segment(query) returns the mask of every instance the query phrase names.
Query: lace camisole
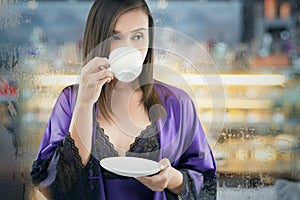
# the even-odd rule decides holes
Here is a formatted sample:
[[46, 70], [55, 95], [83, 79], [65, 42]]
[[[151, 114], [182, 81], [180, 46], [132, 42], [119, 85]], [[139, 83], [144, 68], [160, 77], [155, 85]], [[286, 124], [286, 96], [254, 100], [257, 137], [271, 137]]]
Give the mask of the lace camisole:
[[[126, 156], [140, 157], [157, 161], [160, 147], [159, 139], [156, 125], [157, 124], [153, 123], [152, 124], [147, 126], [146, 129], [142, 130], [139, 136], [135, 138], [135, 140], [130, 146], [129, 150], [126, 152]], [[119, 156], [117, 151], [115, 150], [114, 145], [110, 142], [109, 137], [104, 133], [104, 129], [100, 127], [98, 123], [97, 122], [96, 129], [96, 143], [94, 147], [92, 152], [93, 156], [99, 160], [109, 157], [114, 157]]]
[[[115, 174], [106, 170], [102, 167], [102, 173], [107, 199], [116, 199], [122, 193], [129, 199], [153, 199], [153, 192], [148, 188], [133, 178], [126, 177]], [[158, 162], [158, 155], [160, 147], [156, 124], [154, 123], [147, 126], [135, 140], [130, 146], [129, 150], [126, 152], [126, 156], [139, 157], [153, 160]], [[104, 133], [104, 129], [100, 127], [97, 122], [96, 131], [96, 142], [92, 152], [92, 155], [99, 161], [104, 158], [110, 157], [114, 157], [118, 156], [118, 152], [115, 150], [114, 146], [110, 141], [108, 136]], [[122, 184], [119, 183], [121, 179]], [[118, 184], [114, 183], [118, 182]]]

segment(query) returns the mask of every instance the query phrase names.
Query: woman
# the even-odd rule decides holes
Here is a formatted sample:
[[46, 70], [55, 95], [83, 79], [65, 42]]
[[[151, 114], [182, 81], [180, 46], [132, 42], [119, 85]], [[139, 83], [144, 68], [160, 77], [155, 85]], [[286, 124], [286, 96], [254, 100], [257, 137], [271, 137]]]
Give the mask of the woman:
[[[216, 199], [216, 168], [213, 156], [204, 134], [193, 104], [188, 95], [181, 90], [163, 83], [153, 80], [153, 49], [149, 48], [153, 41], [153, 35], [150, 29], [154, 25], [152, 16], [148, 7], [144, 0], [96, 0], [93, 5], [88, 17], [84, 35], [83, 48], [84, 66], [81, 71], [79, 84], [66, 87], [61, 93], [54, 107], [43, 137], [31, 174], [33, 182], [48, 199], [99, 199], [103, 200], [140, 199], [193, 199]], [[108, 171], [99, 165], [99, 160], [114, 156], [136, 156], [158, 161], [161, 171], [153, 176], [134, 178], [121, 176]], [[130, 46], [138, 49], [144, 60], [142, 72], [136, 79], [128, 83], [119, 81], [112, 72], [107, 58], [112, 51], [123, 46]]]

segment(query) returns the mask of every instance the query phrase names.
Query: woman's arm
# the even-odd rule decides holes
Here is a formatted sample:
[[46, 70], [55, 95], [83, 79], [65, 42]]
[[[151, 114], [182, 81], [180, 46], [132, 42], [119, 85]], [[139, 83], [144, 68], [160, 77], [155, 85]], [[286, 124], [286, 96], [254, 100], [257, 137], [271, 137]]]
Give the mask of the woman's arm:
[[[198, 117], [196, 109], [190, 97], [183, 91], [177, 88], [161, 83], [156, 86], [156, 91], [158, 92], [167, 112], [167, 119], [158, 122], [160, 132], [161, 150], [161, 155], [170, 160], [172, 164], [172, 168], [176, 169], [173, 174], [178, 174], [178, 170], [182, 175], [182, 182], [180, 190], [176, 187], [167, 188], [166, 192], [168, 196], [174, 197], [174, 194], [179, 194], [180, 197], [187, 200], [216, 199], [217, 180], [215, 160], [203, 129]], [[177, 175], [173, 177], [181, 177], [181, 176]], [[173, 191], [171, 195], [169, 191]], [[179, 183], [177, 182], [170, 181], [174, 183]]]
[[51, 199], [66, 199], [67, 194], [71, 197], [78, 198], [78, 194], [86, 194], [86, 189], [82, 188], [88, 182], [85, 168], [89, 168], [87, 165], [90, 158], [90, 153], [92, 144], [93, 124], [93, 106], [99, 97], [102, 85], [107, 82], [111, 81], [111, 72], [105, 69], [99, 68], [106, 63], [106, 59], [102, 58], [95, 58], [84, 67], [82, 71], [79, 89], [75, 86], [71, 86], [64, 89], [60, 95], [54, 107], [42, 139], [36, 159], [34, 162], [31, 174], [33, 183], [38, 186], [40, 191]]
[[93, 105], [98, 99], [100, 95], [102, 87], [105, 83], [109, 82], [113, 79], [113, 75], [111, 71], [107, 69], [108, 63], [107, 58], [102, 58], [96, 57], [90, 61], [87, 65], [83, 67], [81, 71], [79, 87], [78, 94], [69, 130], [77, 148], [78, 148], [79, 154], [84, 165], [86, 164], [89, 159], [91, 151], [92, 144], [93, 124]]
[[92, 145], [92, 140], [93, 110], [93, 106], [89, 105], [84, 105], [77, 103], [74, 111], [70, 127], [70, 135], [71, 137], [74, 141], [77, 148], [82, 162], [85, 166], [90, 156], [91, 149]]
[[87, 176], [84, 175], [85, 170], [78, 152], [78, 150], [68, 132], [69, 127], [72, 115], [73, 108], [75, 101], [78, 88], [79, 87], [76, 85], [65, 87], [60, 94], [53, 108], [50, 118], [45, 130], [36, 159], [33, 163], [31, 174], [33, 184], [37, 186], [40, 191], [49, 199], [66, 199], [67, 196], [72, 197], [74, 193], [78, 194], [84, 190], [82, 186], [87, 182]]

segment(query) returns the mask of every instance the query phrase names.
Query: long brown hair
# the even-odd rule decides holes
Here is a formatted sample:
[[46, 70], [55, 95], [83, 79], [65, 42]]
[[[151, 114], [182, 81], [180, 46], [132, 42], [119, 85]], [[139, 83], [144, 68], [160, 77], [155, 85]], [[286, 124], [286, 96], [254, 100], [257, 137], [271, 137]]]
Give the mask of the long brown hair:
[[[137, 9], [142, 9], [147, 13], [149, 22], [149, 47], [152, 47], [153, 43], [153, 32], [151, 28], [154, 27], [154, 21], [147, 3], [143, 0], [96, 0], [92, 6], [88, 16], [84, 34], [83, 45], [83, 64], [85, 64], [95, 57], [97, 56], [104, 57], [108, 57], [109, 51], [109, 43], [108, 39], [113, 35], [113, 31], [117, 20], [121, 15], [130, 10]], [[153, 48], [148, 48], [147, 54], [144, 61], [143, 69], [139, 77], [140, 87], [143, 93], [141, 103], [143, 103], [145, 110], [149, 111], [150, 107], [155, 104], [161, 104], [160, 98], [155, 91], [153, 85]], [[108, 120], [111, 120], [112, 110], [110, 105], [113, 88], [114, 86], [113, 82], [104, 85], [98, 101], [98, 106], [100, 114]], [[155, 114], [154, 116], [149, 116], [152, 121], [154, 121], [160, 116]]]

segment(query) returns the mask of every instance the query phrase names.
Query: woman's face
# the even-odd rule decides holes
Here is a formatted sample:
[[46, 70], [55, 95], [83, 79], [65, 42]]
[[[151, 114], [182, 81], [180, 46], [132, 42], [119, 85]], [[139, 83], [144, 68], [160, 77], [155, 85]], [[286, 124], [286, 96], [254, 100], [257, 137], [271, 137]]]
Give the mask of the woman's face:
[[147, 52], [149, 43], [148, 26], [148, 16], [146, 12], [144, 10], [140, 9], [135, 9], [127, 12], [123, 14], [118, 18], [114, 28], [113, 35], [111, 38], [110, 43], [110, 52], [117, 48], [124, 47], [133, 47], [139, 50], [143, 56], [143, 60], [145, 59]]

